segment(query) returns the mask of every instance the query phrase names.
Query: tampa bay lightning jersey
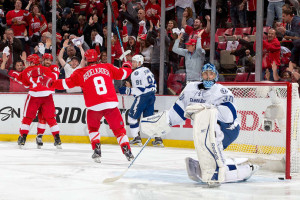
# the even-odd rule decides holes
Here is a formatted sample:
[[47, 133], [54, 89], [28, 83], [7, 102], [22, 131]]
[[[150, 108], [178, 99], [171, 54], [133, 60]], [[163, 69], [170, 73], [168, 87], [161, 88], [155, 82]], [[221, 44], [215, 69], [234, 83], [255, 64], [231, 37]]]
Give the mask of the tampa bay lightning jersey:
[[227, 88], [220, 84], [215, 84], [209, 89], [199, 89], [198, 85], [202, 82], [190, 82], [185, 88], [182, 92], [177, 100], [169, 112], [169, 116], [171, 125], [175, 125], [179, 124], [186, 119], [184, 116], [184, 112], [187, 106], [199, 103], [203, 103], [213, 105], [217, 108], [218, 112], [218, 120], [225, 123], [233, 123], [237, 118], [237, 113], [234, 104], [234, 97], [231, 91], [227, 89]]
[[132, 84], [131, 93], [132, 94], [135, 96], [139, 96], [143, 94], [145, 94], [152, 91], [156, 92], [156, 81], [155, 81], [153, 73], [147, 68], [145, 67], [140, 67], [136, 69], [131, 73], [131, 80]]

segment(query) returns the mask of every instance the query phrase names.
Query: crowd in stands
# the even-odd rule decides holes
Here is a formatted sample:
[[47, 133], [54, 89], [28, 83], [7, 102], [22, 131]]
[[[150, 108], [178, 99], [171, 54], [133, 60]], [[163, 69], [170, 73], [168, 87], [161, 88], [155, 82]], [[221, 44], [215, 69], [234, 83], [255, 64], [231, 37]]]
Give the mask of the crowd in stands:
[[[107, 23], [108, 0], [56, 0], [57, 4], [56, 10], [52, 10], [52, 0], [0, 0], [0, 55], [1, 59], [0, 92], [23, 92], [27, 90], [7, 76], [17, 76], [26, 66], [26, 57], [34, 53], [39, 55], [42, 63], [44, 53], [52, 53], [52, 46], [56, 45], [57, 55], [56, 63], [60, 68], [60, 78], [68, 77], [77, 69], [85, 66], [83, 55], [89, 49], [95, 49], [98, 53], [99, 63], [107, 63], [107, 40], [108, 36]], [[118, 38], [117, 29], [113, 26], [111, 41], [111, 62], [119, 68], [124, 60], [120, 58], [122, 54], [121, 45], [130, 52], [126, 57], [129, 61], [136, 53], [144, 56], [144, 65], [152, 71], [159, 85], [160, 55], [160, 40], [163, 39], [165, 45], [164, 94], [180, 94], [187, 81], [194, 81], [198, 79], [202, 65], [209, 62], [210, 48], [210, 26], [211, 0], [165, 0], [166, 6], [166, 24], [160, 24], [161, 10], [161, 0], [112, 0], [112, 10], [116, 20], [112, 19], [120, 31], [122, 45]], [[215, 64], [221, 73], [220, 81], [254, 81], [255, 69], [256, 0], [217, 0], [217, 6], [215, 44]], [[300, 78], [300, 19], [299, 15], [300, 8], [298, 0], [264, 0], [265, 13], [264, 20], [262, 80], [297, 82]], [[56, 13], [56, 33], [52, 33], [52, 13]], [[165, 39], [160, 37], [160, 29], [166, 29]], [[56, 34], [57, 44], [52, 44], [52, 34]], [[79, 88], [66, 92], [82, 92]]]

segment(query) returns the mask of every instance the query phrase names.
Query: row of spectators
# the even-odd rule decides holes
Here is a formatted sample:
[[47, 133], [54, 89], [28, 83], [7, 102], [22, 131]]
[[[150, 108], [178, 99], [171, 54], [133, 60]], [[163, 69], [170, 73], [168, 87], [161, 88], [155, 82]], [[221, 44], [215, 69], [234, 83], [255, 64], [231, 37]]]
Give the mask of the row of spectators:
[[[42, 59], [43, 53], [52, 53], [51, 34], [56, 34], [57, 42], [56, 46], [58, 58], [56, 62], [61, 68], [61, 78], [69, 76], [76, 69], [84, 66], [82, 58], [83, 52], [91, 48], [96, 49], [99, 55], [99, 62], [107, 63], [107, 18], [108, 0], [81, 0], [77, 2], [70, 0], [57, 0], [57, 9], [53, 12], [52, 5], [52, 0], [0, 0], [0, 34], [1, 38], [0, 49], [3, 53], [3, 62], [0, 69], [13, 72], [21, 71], [23, 67], [18, 67], [28, 54], [37, 53]], [[159, 78], [160, 32], [162, 28], [166, 29], [165, 46], [165, 83], [164, 94], [178, 94], [182, 89], [187, 81], [193, 81], [198, 79], [202, 64], [207, 63], [210, 51], [210, 22], [211, 0], [166, 0], [166, 25], [160, 25], [161, 6], [160, 0], [111, 0], [113, 13], [116, 19], [113, 23], [117, 25], [120, 31], [124, 48], [131, 51], [126, 57], [129, 61], [134, 54], [142, 54], [145, 59], [144, 64], [153, 72], [158, 83]], [[290, 38], [290, 36], [300, 36], [297, 13], [300, 2], [293, 0], [265, 0], [266, 15], [265, 19], [266, 27], [274, 27], [267, 31], [268, 36], [264, 42], [264, 56], [263, 71], [266, 79], [277, 80], [273, 74], [274, 63], [277, 67], [279, 76], [288, 67], [289, 59], [282, 62], [287, 55], [291, 55], [291, 62], [288, 69], [295, 68], [294, 73], [299, 65], [298, 45], [297, 38]], [[243, 34], [240, 38], [232, 34], [234, 39], [225, 39], [225, 49], [219, 48], [221, 42], [216, 43], [216, 59], [215, 64], [219, 66], [221, 71], [225, 72], [221, 60], [229, 57], [225, 53], [229, 51], [229, 56], [234, 56], [233, 69], [229, 73], [243, 72], [250, 73], [255, 71], [255, 43], [250, 34]], [[256, 14], [256, 0], [217, 0], [217, 25], [219, 29], [223, 28], [254, 27]], [[120, 66], [122, 52], [116, 29], [113, 25], [113, 33], [111, 43], [111, 59], [115, 66]], [[9, 87], [2, 83], [5, 77], [0, 74], [0, 91], [8, 91]], [[52, 33], [52, 13], [56, 13], [56, 33]], [[226, 75], [223, 80], [228, 80]]]

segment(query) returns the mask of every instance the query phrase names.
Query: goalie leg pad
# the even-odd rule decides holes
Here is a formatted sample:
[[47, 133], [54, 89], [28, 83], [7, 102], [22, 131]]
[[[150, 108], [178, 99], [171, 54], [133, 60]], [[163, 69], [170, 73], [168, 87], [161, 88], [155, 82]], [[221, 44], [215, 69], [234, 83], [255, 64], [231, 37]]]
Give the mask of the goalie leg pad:
[[234, 160], [228, 159], [232, 161], [230, 162], [229, 163], [227, 159], [226, 162], [231, 164], [227, 164], [227, 169], [224, 182], [228, 183], [233, 182], [245, 181], [249, 179], [259, 168], [259, 166], [258, 165], [254, 165], [247, 163], [239, 163], [239, 164]]
[[[236, 182], [245, 181], [249, 179], [259, 168], [259, 166], [246, 163], [249, 159], [240, 158], [236, 158], [238, 159], [226, 159], [226, 164], [227, 164], [226, 168], [225, 177], [223, 183], [232, 183]], [[186, 167], [188, 175], [190, 179], [196, 182], [203, 182], [202, 178], [202, 174], [199, 163], [198, 161], [188, 157], [185, 159], [186, 163]]]
[[221, 150], [217, 146], [215, 132], [216, 118], [217, 110], [214, 108], [210, 109], [206, 109], [199, 112], [194, 115], [194, 125], [193, 132], [194, 142], [197, 154], [202, 175], [201, 177], [203, 181], [208, 183], [215, 182], [223, 182], [225, 178], [225, 174], [226, 168]]

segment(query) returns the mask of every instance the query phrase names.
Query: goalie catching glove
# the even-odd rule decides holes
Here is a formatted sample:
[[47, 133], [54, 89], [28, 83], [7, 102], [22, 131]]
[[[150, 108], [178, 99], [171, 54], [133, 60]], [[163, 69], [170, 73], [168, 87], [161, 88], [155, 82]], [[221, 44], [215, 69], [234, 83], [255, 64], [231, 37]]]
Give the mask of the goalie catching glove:
[[162, 135], [166, 135], [171, 129], [169, 124], [169, 120], [168, 111], [163, 111], [163, 112], [147, 117], [142, 119], [141, 122], [141, 129], [143, 133], [151, 137], [153, 136], [157, 137], [161, 137]]
[[194, 104], [187, 106], [184, 114], [184, 117], [194, 120], [195, 113], [196, 114], [200, 112], [205, 109], [209, 109], [214, 108], [214, 106], [210, 104], [204, 103], [200, 104]]

